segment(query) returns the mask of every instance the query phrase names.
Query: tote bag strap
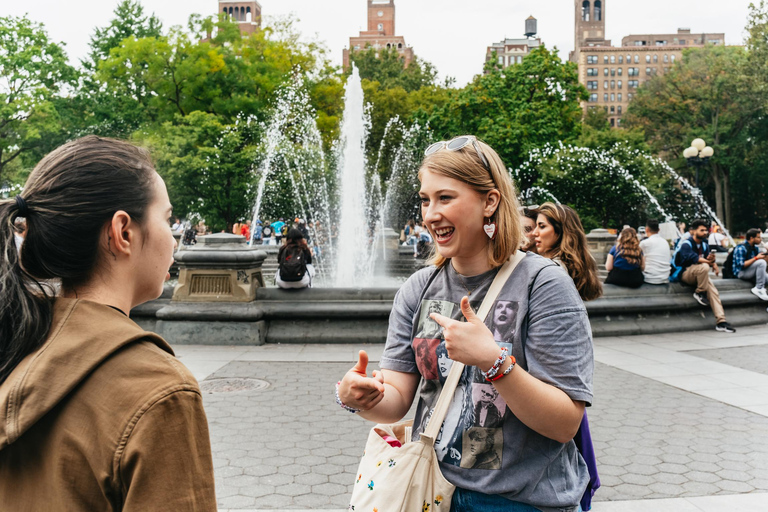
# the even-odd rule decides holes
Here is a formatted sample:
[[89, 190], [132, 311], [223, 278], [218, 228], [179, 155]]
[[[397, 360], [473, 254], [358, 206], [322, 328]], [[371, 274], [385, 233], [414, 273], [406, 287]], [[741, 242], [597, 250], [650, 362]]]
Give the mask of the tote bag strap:
[[[421, 439], [433, 446], [445, 418], [453, 396], [466, 364], [453, 361], [451, 368], [425, 431], [421, 435]], [[501, 268], [495, 277], [476, 315], [484, 321], [498, 295], [519, 262], [525, 257], [525, 253], [517, 251]]]

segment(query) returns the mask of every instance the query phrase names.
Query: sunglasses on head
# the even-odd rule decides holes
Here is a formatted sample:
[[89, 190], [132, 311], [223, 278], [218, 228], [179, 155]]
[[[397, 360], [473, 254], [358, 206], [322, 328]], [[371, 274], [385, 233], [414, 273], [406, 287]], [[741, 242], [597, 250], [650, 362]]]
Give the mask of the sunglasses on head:
[[451, 151], [458, 151], [471, 144], [472, 144], [477, 154], [488, 171], [491, 172], [489, 163], [482, 151], [475, 136], [468, 135], [457, 137], [449, 141], [439, 141], [429, 146], [425, 151], [425, 157], [444, 149]]

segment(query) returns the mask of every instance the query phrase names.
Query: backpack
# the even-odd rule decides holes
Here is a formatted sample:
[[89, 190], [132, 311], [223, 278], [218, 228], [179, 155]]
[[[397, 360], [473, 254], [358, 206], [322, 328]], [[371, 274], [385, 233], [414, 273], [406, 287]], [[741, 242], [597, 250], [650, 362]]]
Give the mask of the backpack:
[[723, 279], [734, 279], [735, 277], [733, 271], [733, 256], [735, 251], [735, 247], [734, 249], [730, 250], [726, 259], [724, 265], [722, 269], [722, 275]]
[[685, 269], [683, 267], [676, 264], [676, 259], [679, 252], [681, 248], [684, 244], [688, 244], [692, 248], [691, 242], [689, 238], [684, 240], [680, 240], [675, 249], [672, 255], [670, 263], [670, 269], [669, 282], [671, 283], [680, 282], [682, 278], [682, 275]]
[[280, 279], [285, 282], [300, 282], [307, 273], [307, 263], [304, 249], [296, 245], [288, 245], [282, 253], [279, 263], [279, 267]]
[[281, 234], [282, 236], [286, 236], [289, 228], [287, 224], [284, 224], [281, 228]]

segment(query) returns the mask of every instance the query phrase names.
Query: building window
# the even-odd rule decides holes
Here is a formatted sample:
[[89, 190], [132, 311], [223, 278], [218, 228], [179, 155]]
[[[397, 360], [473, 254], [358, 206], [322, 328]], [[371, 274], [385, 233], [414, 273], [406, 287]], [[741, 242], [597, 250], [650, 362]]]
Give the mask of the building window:
[[615, 122], [614, 118], [611, 118], [610, 121], [610, 126], [613, 127], [615, 126]]
[[501, 56], [499, 57], [498, 58], [498, 63], [503, 66], [504, 64], [504, 58], [505, 57]]
[[596, 81], [587, 81], [587, 89], [590, 90], [596, 90], [598, 87], [598, 82]]
[[608, 93], [604, 93], [603, 97], [603, 101], [607, 103], [608, 101], [609, 96]]
[[589, 102], [597, 102], [598, 100], [598, 95], [595, 93], [591, 94], [590, 93]]
[[636, 40], [638, 41], [634, 41], [634, 45], [637, 46], [645, 46], [645, 41]]
[[607, 68], [603, 68], [604, 70], [604, 76], [608, 76], [609, 74], [609, 69]]
[[582, 4], [582, 20], [585, 21], [590, 21], [590, 3], [588, 0], [584, 0]]
[[628, 68], [628, 76], [639, 76], [639, 68]]
[[598, 69], [596, 68], [587, 68], [587, 76], [597, 76], [598, 74]]
[[615, 114], [615, 106], [611, 105], [610, 108], [610, 112], [611, 114]]
[[621, 127], [622, 125], [622, 118], [618, 118], [620, 119], [617, 119], [617, 126]]
[[[617, 88], [620, 89], [622, 89], [622, 81], [620, 80], [618, 80], [617, 84]], [[621, 96], [620, 94], [619, 96]]]
[[378, 29], [379, 31], [383, 31], [384, 26], [382, 25], [384, 24], [380, 23], [378, 25]]
[[356, 50], [360, 50], [360, 45], [355, 45], [354, 48]]
[[621, 55], [619, 55], [618, 59], [618, 63], [621, 64], [623, 63], [623, 56]]
[[605, 79], [604, 84], [603, 88], [605, 89], [608, 89], [608, 84], [609, 84], [608, 80], [606, 80]]
[[656, 53], [653, 57], [653, 63], [658, 63], [658, 56]]
[[522, 61], [523, 57], [521, 56], [517, 56], [517, 64], [522, 63]]
[[623, 68], [618, 68], [618, 76], [622, 76], [623, 70]]
[[669, 58], [667, 54], [664, 54], [663, 59], [663, 60], [665, 63], [669, 62]]
[[588, 55], [587, 58], [587, 64], [597, 64], [598, 62], [598, 57], [595, 55]]
[[611, 93], [610, 96], [610, 101], [615, 101], [615, 93]]
[[604, 55], [604, 56], [603, 60], [604, 64], [608, 64], [609, 59], [608, 56], [609, 55]]
[[627, 96], [627, 101], [631, 101], [633, 97], [633, 93], [628, 93]]
[[[637, 88], [639, 85], [639, 81], [637, 80], [628, 80], [628, 88], [630, 89]], [[629, 94], [628, 97], [631, 97]]]
[[620, 103], [622, 100], [622, 93], [618, 93], [617, 95], [617, 99]]
[[622, 107], [620, 104], [617, 108], [617, 112], [620, 116], [622, 113]]
[[615, 82], [616, 81], [612, 80], [610, 82], [610, 88], [613, 89], [615, 88]]
[[594, 20], [597, 21], [601, 21], [602, 17], [602, 4], [601, 0], [595, 0], [594, 5]]
[[669, 71], [669, 67], [664, 67], [663, 69], [665, 74], [666, 73]]
[[681, 46], [685, 46], [686, 44], [686, 40], [680, 40], [679, 43]]
[[667, 45], [667, 41], [665, 40], [656, 40], [655, 43], [656, 46], [663, 46]]
[[627, 56], [626, 60], [627, 64], [630, 64], [631, 62], [631, 55], [629, 54], [627, 54]]
[[639, 63], [639, 54], [635, 54], [634, 57], [634, 61], [635, 63]]
[[646, 63], [650, 63], [651, 62], [651, 58], [650, 54], [646, 54], [645, 57], [645, 59]]
[[612, 64], [616, 62], [616, 57], [615, 55], [611, 55], [610, 58], [610, 63]]
[[674, 63], [675, 61], [675, 55], [673, 55], [675, 54], [671, 55], [671, 62]]
[[647, 76], [650, 76], [652, 73], [652, 69], [653, 68], [647, 67], [645, 71]]
[[616, 70], [617, 69], [613, 68], [612, 67], [610, 72], [611, 76], [615, 76], [616, 74]]

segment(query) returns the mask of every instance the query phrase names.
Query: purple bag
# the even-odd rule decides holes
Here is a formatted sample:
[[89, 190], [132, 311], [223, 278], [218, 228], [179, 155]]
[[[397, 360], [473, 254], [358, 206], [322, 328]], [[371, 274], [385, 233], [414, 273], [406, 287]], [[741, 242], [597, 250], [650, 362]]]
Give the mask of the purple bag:
[[579, 428], [574, 439], [575, 445], [587, 464], [590, 479], [580, 503], [583, 511], [587, 511], [591, 510], [591, 501], [596, 491], [601, 485], [597, 469], [597, 464], [590, 430], [586, 410]]

